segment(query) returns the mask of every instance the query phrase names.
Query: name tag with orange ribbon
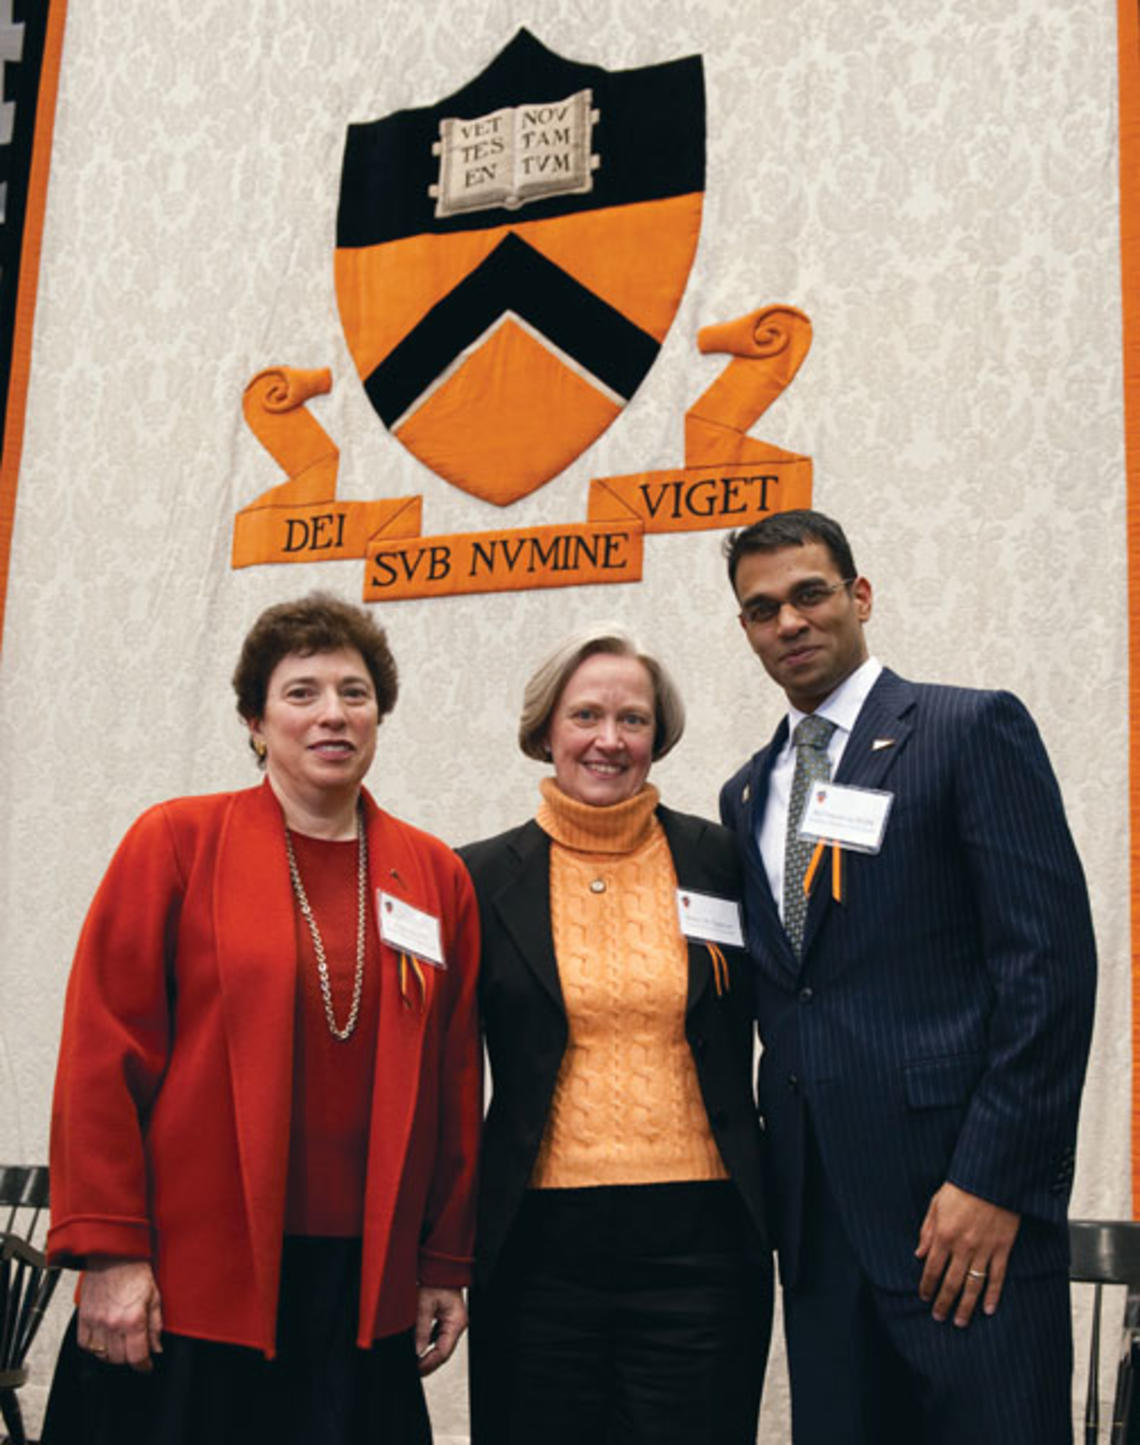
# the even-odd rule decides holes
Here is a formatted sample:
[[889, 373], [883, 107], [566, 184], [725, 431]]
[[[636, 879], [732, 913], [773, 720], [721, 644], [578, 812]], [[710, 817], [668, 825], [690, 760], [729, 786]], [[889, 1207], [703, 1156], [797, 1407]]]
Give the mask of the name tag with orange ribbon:
[[397, 951], [405, 952], [437, 968], [446, 968], [442, 947], [439, 918], [378, 889], [377, 900], [377, 916], [383, 941]]
[[831, 893], [836, 902], [842, 902], [844, 895], [842, 850], [849, 850], [875, 855], [880, 849], [894, 795], [885, 791], [859, 788], [820, 781], [812, 787], [800, 822], [799, 835], [818, 840], [803, 880], [804, 893], [810, 895], [820, 870], [826, 848], [832, 849]]
[[875, 854], [880, 850], [894, 795], [884, 791], [820, 782], [811, 787], [799, 828], [800, 836], [862, 853]]
[[730, 972], [728, 962], [721, 949], [721, 944], [739, 948], [744, 947], [744, 940], [740, 904], [733, 900], [714, 895], [678, 888], [676, 895], [679, 921], [682, 933], [689, 939], [704, 943], [710, 957], [717, 996], [725, 995], [730, 989]]
[[709, 894], [678, 888], [677, 893], [678, 916], [682, 933], [687, 937], [700, 941], [744, 947], [740, 905], [736, 901]]

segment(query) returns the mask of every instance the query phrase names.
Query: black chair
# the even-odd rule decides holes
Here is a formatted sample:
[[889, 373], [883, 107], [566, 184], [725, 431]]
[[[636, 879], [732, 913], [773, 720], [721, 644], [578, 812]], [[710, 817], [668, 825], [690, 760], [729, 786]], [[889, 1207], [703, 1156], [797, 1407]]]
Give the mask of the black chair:
[[0, 1409], [11, 1445], [25, 1445], [27, 1440], [17, 1393], [28, 1377], [24, 1361], [58, 1281], [59, 1270], [47, 1267], [45, 1255], [35, 1242], [46, 1232], [46, 1213], [49, 1195], [49, 1176], [47, 1166], [0, 1166]]
[[1100, 1351], [1102, 1291], [1105, 1284], [1123, 1285], [1127, 1288], [1122, 1339], [1120, 1344], [1113, 1414], [1109, 1438], [1110, 1445], [1133, 1445], [1140, 1440], [1140, 1404], [1134, 1405], [1134, 1393], [1140, 1400], [1140, 1391], [1135, 1388], [1140, 1362], [1140, 1221], [1070, 1221], [1070, 1280], [1095, 1285], [1084, 1437], [1085, 1445], [1096, 1445], [1100, 1425], [1098, 1384]]

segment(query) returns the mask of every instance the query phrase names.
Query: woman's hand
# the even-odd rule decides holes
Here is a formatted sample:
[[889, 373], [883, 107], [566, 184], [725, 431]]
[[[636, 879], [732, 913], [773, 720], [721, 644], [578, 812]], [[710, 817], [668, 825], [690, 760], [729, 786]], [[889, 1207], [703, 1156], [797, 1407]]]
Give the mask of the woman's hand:
[[161, 1353], [162, 1312], [160, 1296], [150, 1264], [145, 1261], [96, 1256], [89, 1259], [80, 1284], [78, 1345], [107, 1363], [126, 1364], [142, 1373], [153, 1369], [152, 1354]]
[[415, 1342], [421, 1377], [430, 1374], [449, 1359], [467, 1325], [467, 1313], [462, 1291], [455, 1288], [431, 1287], [421, 1286], [419, 1290]]

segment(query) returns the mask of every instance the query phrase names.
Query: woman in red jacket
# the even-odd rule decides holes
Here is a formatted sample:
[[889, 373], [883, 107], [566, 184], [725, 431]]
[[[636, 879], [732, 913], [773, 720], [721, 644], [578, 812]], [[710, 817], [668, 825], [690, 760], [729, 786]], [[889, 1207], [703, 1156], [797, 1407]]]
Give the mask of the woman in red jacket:
[[375, 752], [378, 723], [396, 702], [396, 670], [383, 632], [363, 609], [317, 594], [264, 612], [246, 639], [233, 683], [265, 781], [252, 791], [171, 800], [146, 812], [126, 835], [90, 908], [70, 977], [53, 1114], [51, 1259], [83, 1270], [77, 1315], [65, 1341], [43, 1435], [48, 1445], [189, 1445], [189, 1441], [401, 1445], [431, 1440], [420, 1377], [448, 1358], [463, 1330], [473, 1231], [472, 1196], [481, 1106], [481, 1072], [474, 995], [479, 923], [465, 869], [442, 843], [382, 812], [361, 785]]

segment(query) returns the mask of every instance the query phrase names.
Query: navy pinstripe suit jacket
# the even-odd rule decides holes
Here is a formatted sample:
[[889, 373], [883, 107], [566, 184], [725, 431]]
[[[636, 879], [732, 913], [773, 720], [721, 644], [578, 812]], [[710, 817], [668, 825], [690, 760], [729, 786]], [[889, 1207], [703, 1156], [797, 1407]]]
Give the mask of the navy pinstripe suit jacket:
[[845, 897], [832, 900], [827, 869], [809, 904], [802, 959], [798, 964], [784, 932], [755, 841], [755, 824], [765, 808], [770, 770], [786, 737], [786, 719], [769, 742], [721, 790], [721, 818], [736, 832], [744, 864], [749, 946], [754, 961], [761, 1040], [760, 1104], [767, 1123], [771, 1213], [785, 1282], [794, 1284], [800, 1247], [805, 1109], [809, 1112], [823, 1167], [865, 1273], [882, 1288], [912, 1291], [922, 1269], [912, 1255], [929, 1198], [945, 1180], [1024, 1215], [1009, 1272], [1025, 1274], [1066, 1267], [1065, 1222], [1094, 1001], [1095, 950], [1084, 876], [1064, 816], [1060, 792], [1036, 728], [1023, 705], [1010, 694], [908, 683], [884, 669], [860, 712], [836, 774], [836, 782], [891, 791], [895, 799], [879, 855], [845, 854]]

